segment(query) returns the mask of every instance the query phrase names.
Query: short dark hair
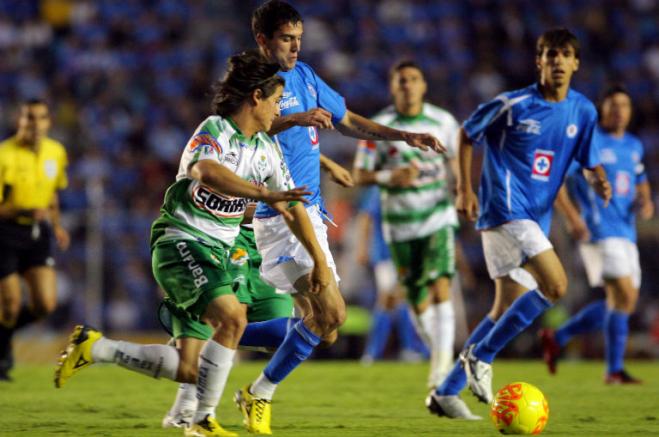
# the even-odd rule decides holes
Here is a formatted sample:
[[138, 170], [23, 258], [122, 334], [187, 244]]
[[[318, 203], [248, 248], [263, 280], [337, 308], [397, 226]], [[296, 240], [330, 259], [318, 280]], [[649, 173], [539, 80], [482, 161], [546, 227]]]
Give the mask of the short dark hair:
[[421, 72], [422, 76], [424, 73], [420, 65], [416, 61], [408, 59], [404, 59], [395, 63], [389, 70], [389, 80], [392, 80], [394, 75], [400, 71], [405, 68], [412, 68], [416, 69]]
[[576, 58], [580, 59], [580, 44], [576, 36], [572, 32], [565, 28], [555, 28], [545, 32], [537, 39], [536, 50], [536, 54], [538, 57], [542, 56], [546, 48], [561, 48], [569, 45], [574, 49]]
[[224, 117], [234, 114], [255, 89], [261, 89], [264, 98], [271, 96], [279, 86], [284, 86], [285, 80], [276, 74], [280, 68], [278, 64], [270, 62], [262, 56], [258, 50], [254, 49], [229, 57], [228, 66], [225, 76], [213, 85], [212, 112]]
[[621, 83], [615, 83], [608, 87], [602, 94], [600, 98], [600, 105], [607, 99], [611, 97], [616, 94], [621, 93], [627, 95], [631, 99], [631, 95], [626, 87]]
[[42, 98], [33, 97], [22, 100], [20, 106], [24, 106], [41, 105], [49, 106], [47, 101]]
[[270, 0], [254, 10], [251, 21], [253, 36], [255, 37], [261, 32], [266, 38], [271, 39], [276, 31], [283, 25], [287, 23], [295, 24], [303, 22], [302, 18], [298, 11], [288, 3], [278, 0]]

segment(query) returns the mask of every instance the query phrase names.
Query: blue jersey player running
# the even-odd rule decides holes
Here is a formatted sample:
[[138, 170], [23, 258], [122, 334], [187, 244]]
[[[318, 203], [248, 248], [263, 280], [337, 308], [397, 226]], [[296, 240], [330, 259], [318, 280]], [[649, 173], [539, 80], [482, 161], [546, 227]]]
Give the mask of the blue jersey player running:
[[[584, 168], [592, 169], [591, 181], [597, 193], [607, 201], [611, 190], [592, 139], [598, 116], [593, 104], [586, 98], [570, 88], [570, 79], [579, 66], [579, 44], [575, 36], [564, 28], [546, 31], [537, 41], [536, 62], [539, 78], [537, 83], [523, 89], [504, 93], [478, 108], [464, 124], [461, 133], [459, 152], [460, 167], [456, 205], [458, 211], [472, 221], [478, 218], [477, 227], [481, 231], [484, 253], [489, 274], [495, 283], [495, 302], [491, 311], [471, 334], [461, 358], [442, 385], [428, 397], [426, 403], [431, 412], [442, 416], [477, 419], [458, 396], [466, 381], [479, 400], [488, 404], [492, 399], [492, 363], [497, 353], [566, 292], [567, 280], [563, 267], [547, 237], [553, 202], [571, 162], [576, 159]], [[473, 143], [483, 146], [485, 155], [478, 198], [472, 189], [471, 177]]]
[[335, 128], [342, 133], [356, 138], [378, 140], [388, 139], [405, 141], [412, 146], [444, 152], [444, 148], [433, 135], [422, 133], [412, 133], [384, 127], [348, 110], [343, 97], [327, 85], [310, 66], [298, 60], [303, 32], [302, 19], [298, 11], [285, 2], [274, 0], [262, 5], [254, 11], [252, 18], [252, 31], [261, 52], [268, 59], [279, 64], [286, 83], [280, 106], [282, 116], [275, 121], [270, 132], [280, 146], [295, 183], [306, 186], [312, 193], [308, 198], [309, 204], [307, 209], [328, 265], [334, 273], [329, 284], [317, 293], [310, 292], [308, 284], [311, 278], [313, 264], [304, 247], [295, 240], [285, 228], [285, 217], [265, 205], [257, 208], [254, 225], [257, 246], [262, 256], [261, 274], [263, 279], [278, 289], [296, 293], [296, 303], [305, 313], [304, 318], [291, 329], [265, 369], [254, 382], [236, 393], [236, 402], [243, 414], [248, 431], [259, 434], [270, 434], [271, 400], [278, 384], [311, 353], [320, 342], [331, 343], [336, 337], [336, 331], [345, 319], [345, 305], [339, 290], [335, 266], [327, 241], [326, 227], [324, 223], [319, 170], [327, 161], [320, 157], [318, 128]]
[[588, 240], [579, 246], [590, 287], [604, 287], [606, 297], [590, 304], [566, 322], [555, 332], [548, 329], [541, 332], [544, 356], [551, 374], [556, 373], [556, 363], [561, 349], [575, 335], [604, 329], [607, 370], [605, 380], [606, 384], [628, 384], [641, 382], [626, 372], [624, 365], [624, 354], [627, 340], [629, 315], [634, 311], [638, 297], [641, 275], [638, 251], [636, 244], [636, 211], [642, 219], [651, 219], [654, 211], [650, 188], [643, 164], [643, 146], [639, 139], [626, 131], [631, 119], [632, 108], [631, 99], [624, 87], [614, 86], [605, 93], [600, 109], [601, 119], [595, 138], [600, 151], [601, 161], [613, 186], [613, 195], [609, 206], [605, 208], [601, 200], [597, 199], [578, 168], [574, 175], [571, 193], [578, 205], [581, 215], [572, 205], [565, 191], [560, 192], [558, 207], [566, 208], [565, 215], [572, 218], [570, 227], [574, 238]]

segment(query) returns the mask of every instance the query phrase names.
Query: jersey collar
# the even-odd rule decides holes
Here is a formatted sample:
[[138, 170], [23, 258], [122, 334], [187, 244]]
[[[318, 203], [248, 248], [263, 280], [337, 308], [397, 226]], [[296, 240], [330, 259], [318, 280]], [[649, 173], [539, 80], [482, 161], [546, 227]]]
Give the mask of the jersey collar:
[[235, 137], [241, 144], [245, 144], [251, 146], [255, 146], [257, 142], [259, 136], [259, 132], [257, 132], [250, 138], [245, 137], [239, 128], [235, 123], [230, 117], [226, 117], [227, 123], [231, 126], [234, 131], [233, 137]]

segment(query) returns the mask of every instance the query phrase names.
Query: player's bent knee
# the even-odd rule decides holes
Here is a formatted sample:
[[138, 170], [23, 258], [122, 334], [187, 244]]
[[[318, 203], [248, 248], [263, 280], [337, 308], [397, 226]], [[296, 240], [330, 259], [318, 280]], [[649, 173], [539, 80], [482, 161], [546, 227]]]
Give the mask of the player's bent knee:
[[562, 298], [566, 294], [567, 290], [567, 280], [563, 281], [558, 281], [550, 283], [542, 287], [540, 291], [542, 292], [545, 297], [552, 301], [556, 301]]

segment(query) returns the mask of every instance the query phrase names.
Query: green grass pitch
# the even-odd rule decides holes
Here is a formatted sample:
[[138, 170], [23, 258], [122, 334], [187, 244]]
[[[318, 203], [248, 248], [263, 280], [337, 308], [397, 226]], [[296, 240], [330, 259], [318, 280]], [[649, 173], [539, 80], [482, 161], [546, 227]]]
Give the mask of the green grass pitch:
[[[467, 392], [462, 394], [476, 414], [485, 416], [485, 421], [465, 422], [438, 418], [429, 414], [423, 405], [427, 364], [378, 363], [368, 368], [353, 362], [311, 362], [304, 364], [281, 385], [273, 405], [273, 431], [276, 436], [449, 436], [498, 436], [487, 415], [488, 410]], [[160, 430], [160, 422], [174, 397], [177, 385], [165, 380], [156, 381], [110, 365], [92, 367], [75, 376], [63, 389], [55, 390], [52, 384], [52, 366], [18, 366], [12, 383], [0, 383], [0, 436], [181, 436], [181, 430]], [[519, 379], [536, 385], [545, 393], [550, 405], [549, 423], [543, 434], [557, 436], [659, 436], [659, 366], [650, 362], [629, 362], [629, 369], [646, 383], [641, 386], [605, 386], [602, 382], [603, 365], [599, 363], [561, 363], [557, 377], [548, 376], [542, 363], [535, 361], [500, 361], [495, 364], [495, 388]], [[245, 362], [234, 367], [218, 412], [222, 426], [248, 436], [241, 426], [241, 417], [231, 402], [233, 392], [256, 376], [263, 366], [263, 362]]]

